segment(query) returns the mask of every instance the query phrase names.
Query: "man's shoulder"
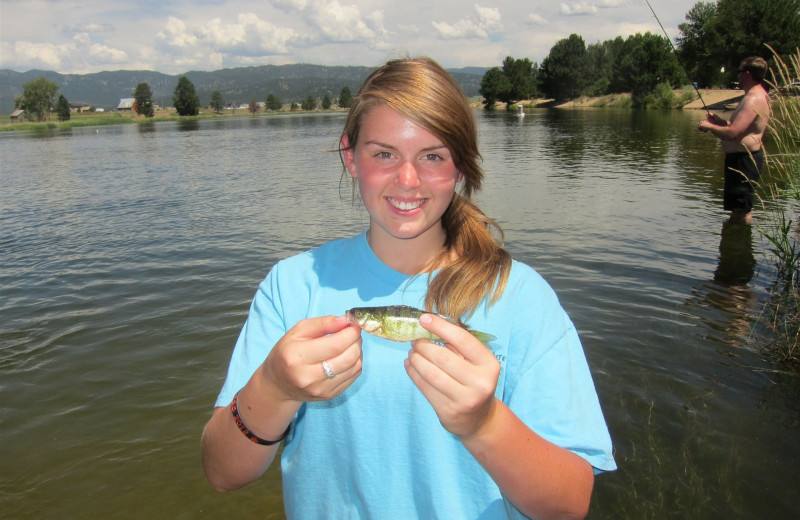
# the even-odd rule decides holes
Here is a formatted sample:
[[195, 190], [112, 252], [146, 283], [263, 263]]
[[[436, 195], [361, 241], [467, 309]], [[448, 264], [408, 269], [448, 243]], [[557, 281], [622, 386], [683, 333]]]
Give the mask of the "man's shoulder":
[[750, 104], [763, 105], [769, 105], [769, 96], [767, 92], [761, 85], [757, 85], [750, 89], [745, 95], [743, 101]]

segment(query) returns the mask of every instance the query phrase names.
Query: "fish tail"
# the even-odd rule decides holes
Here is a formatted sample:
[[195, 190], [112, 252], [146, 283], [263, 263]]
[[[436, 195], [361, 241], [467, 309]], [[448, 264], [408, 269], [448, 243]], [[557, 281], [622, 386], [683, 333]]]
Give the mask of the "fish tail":
[[469, 332], [478, 339], [486, 346], [490, 348], [490, 343], [498, 338], [494, 335], [487, 333], [470, 329]]

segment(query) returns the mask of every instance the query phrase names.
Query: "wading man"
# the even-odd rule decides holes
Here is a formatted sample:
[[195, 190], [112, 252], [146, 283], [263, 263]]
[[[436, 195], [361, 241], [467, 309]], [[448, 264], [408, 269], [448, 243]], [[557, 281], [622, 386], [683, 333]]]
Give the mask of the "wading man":
[[714, 114], [709, 114], [707, 118], [699, 123], [698, 129], [704, 132], [709, 131], [719, 138], [725, 154], [724, 173], [724, 209], [731, 211], [731, 222], [750, 223], [754, 196], [754, 184], [758, 182], [764, 161], [762, 146], [762, 138], [769, 122], [770, 108], [769, 96], [762, 84], [767, 71], [767, 63], [762, 57], [751, 57], [743, 59], [738, 69], [738, 82], [746, 94], [728, 121]]

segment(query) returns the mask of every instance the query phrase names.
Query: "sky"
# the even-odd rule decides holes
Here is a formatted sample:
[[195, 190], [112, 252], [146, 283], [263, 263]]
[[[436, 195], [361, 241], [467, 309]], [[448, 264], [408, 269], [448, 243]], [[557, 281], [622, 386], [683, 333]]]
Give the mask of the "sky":
[[[51, 70], [68, 75], [115, 70], [151, 70], [174, 75], [196, 70], [216, 70], [233, 67], [303, 63], [326, 65], [376, 66], [394, 57], [428, 55], [447, 68], [501, 66], [504, 57], [527, 58], [540, 64], [555, 43], [575, 32], [588, 44], [643, 32], [664, 33], [644, 0], [215, 0], [0, 0], [0, 68], [22, 72], [33, 69]], [[652, 7], [673, 42], [679, 34], [677, 28], [698, 0], [649, 0]]]

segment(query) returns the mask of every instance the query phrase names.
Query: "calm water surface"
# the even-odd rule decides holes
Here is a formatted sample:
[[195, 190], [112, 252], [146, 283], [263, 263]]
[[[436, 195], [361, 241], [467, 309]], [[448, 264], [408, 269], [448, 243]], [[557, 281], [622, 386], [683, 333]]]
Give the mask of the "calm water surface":
[[[340, 183], [340, 163], [333, 149], [343, 115], [297, 115], [0, 134], [0, 462], [0, 517], [20, 519], [65, 518], [283, 518], [278, 474], [274, 471], [244, 490], [226, 494], [213, 493], [201, 473], [199, 438], [223, 379], [230, 353], [257, 285], [274, 261], [333, 238], [363, 231], [368, 220]], [[581, 333], [615, 445], [619, 471], [598, 477], [590, 518], [798, 518], [799, 512], [797, 452], [800, 448], [799, 384], [772, 371], [755, 347], [750, 322], [759, 312], [773, 271], [758, 232], [723, 226], [721, 153], [714, 139], [694, 129], [702, 113], [613, 110], [540, 111], [521, 119], [505, 114], [478, 114], [487, 181], [478, 201], [505, 228], [507, 245], [515, 257], [536, 267], [554, 286]]]

